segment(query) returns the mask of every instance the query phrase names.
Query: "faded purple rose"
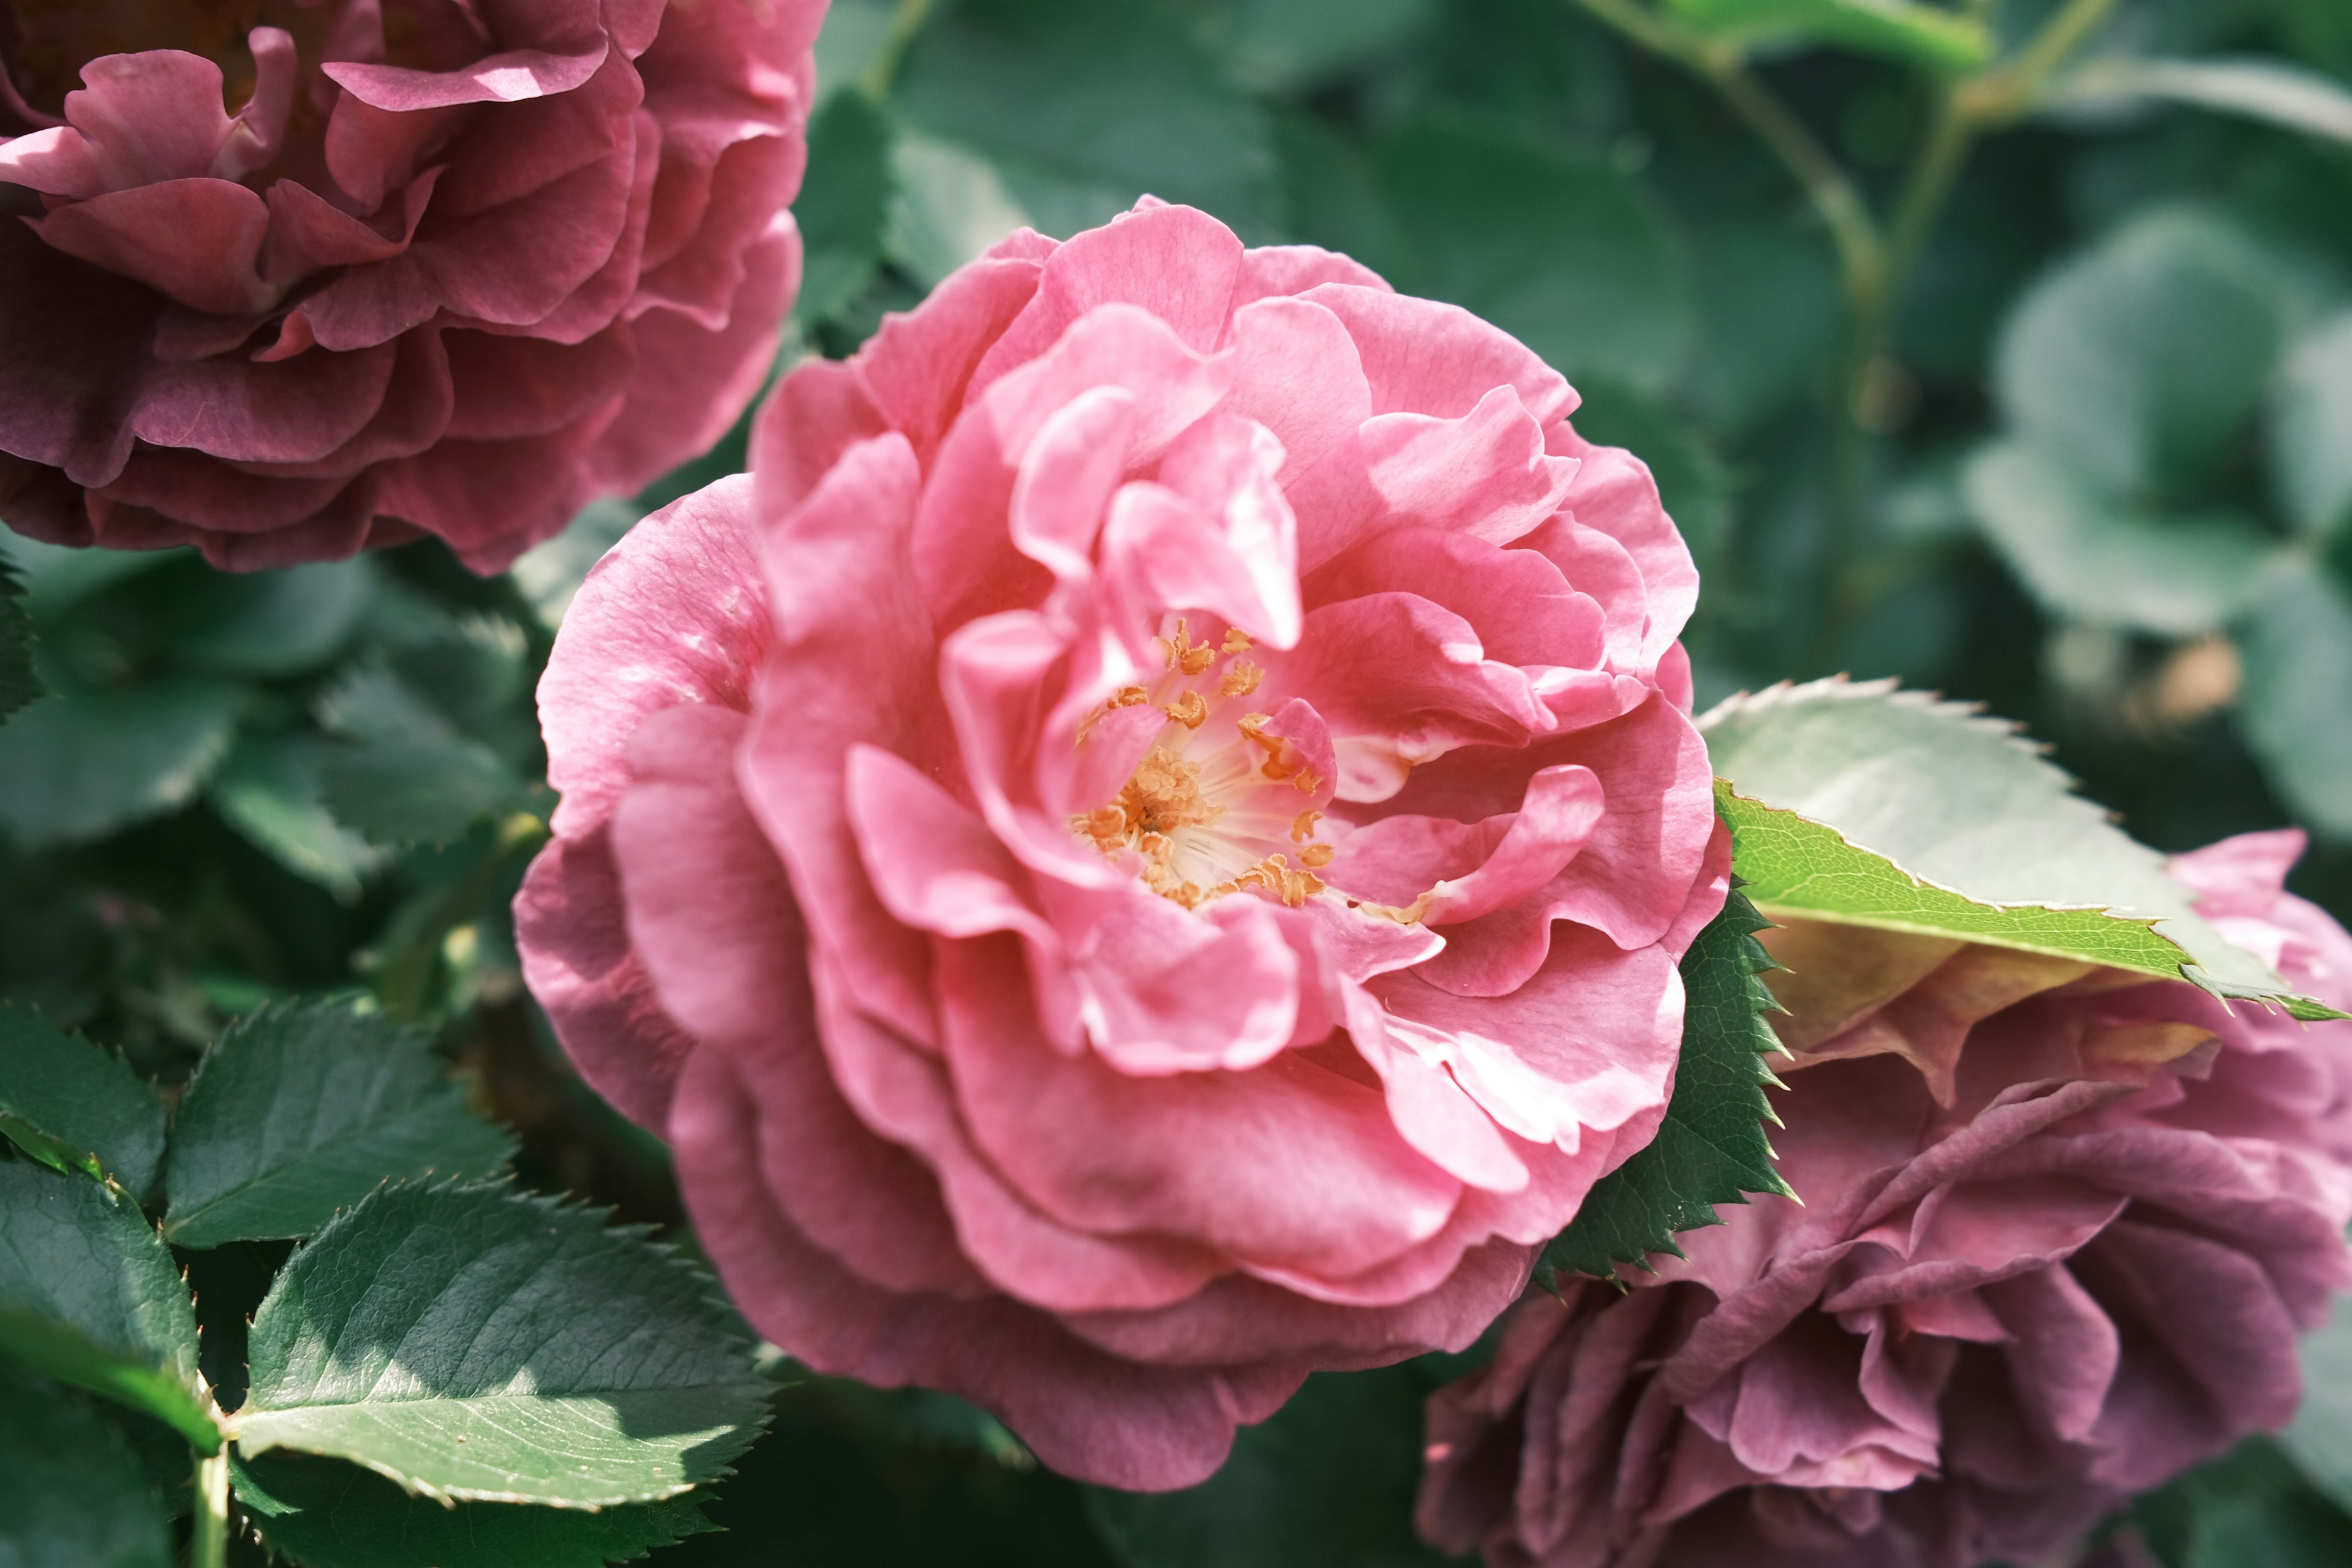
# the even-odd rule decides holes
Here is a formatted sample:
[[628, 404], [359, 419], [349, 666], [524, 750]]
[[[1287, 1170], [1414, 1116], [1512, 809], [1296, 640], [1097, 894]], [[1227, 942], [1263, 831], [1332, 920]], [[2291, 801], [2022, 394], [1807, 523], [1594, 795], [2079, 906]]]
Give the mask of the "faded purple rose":
[[174, 5], [16, 0], [0, 8], [0, 518], [51, 542], [144, 549], [191, 543], [231, 569], [282, 565], [437, 534], [478, 571], [497, 571], [597, 495], [631, 491], [713, 443], [761, 385], [799, 274], [799, 241], [786, 206], [800, 183], [821, 0], [230, 0]]
[[[1623, 1295], [1594, 1282], [1517, 1308], [1492, 1364], [1433, 1399], [1421, 1523], [1433, 1542], [1503, 1563], [1566, 1568], [1966, 1565], [2043, 1560], [2118, 1502], [2293, 1416], [2301, 1393], [2296, 1339], [2352, 1281], [2343, 1232], [2352, 1214], [2352, 1028], [2230, 1011], [2192, 987], [1986, 949], [1804, 926], [1775, 934], [1800, 998], [1779, 1144], [1783, 1173], [1808, 1206], [1766, 1200], [1684, 1240], [1689, 1254]], [[2273, 833], [2231, 839], [2175, 862], [2210, 918], [2309, 994], [2352, 1003], [2352, 938], [2321, 911], [2280, 891], [2301, 837]]]

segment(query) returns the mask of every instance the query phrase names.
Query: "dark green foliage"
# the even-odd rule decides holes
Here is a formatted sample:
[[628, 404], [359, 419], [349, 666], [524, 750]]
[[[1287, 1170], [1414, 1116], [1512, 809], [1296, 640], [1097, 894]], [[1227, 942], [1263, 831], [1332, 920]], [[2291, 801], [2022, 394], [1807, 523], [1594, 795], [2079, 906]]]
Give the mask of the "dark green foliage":
[[452, 1505], [406, 1492], [392, 1481], [353, 1464], [275, 1451], [238, 1464], [233, 1471], [239, 1505], [269, 1548], [304, 1568], [585, 1568], [640, 1559], [653, 1549], [709, 1530], [699, 1495], [588, 1511], [509, 1503], [471, 1502]]
[[1622, 1265], [1643, 1267], [1652, 1252], [1681, 1256], [1673, 1233], [1718, 1223], [1717, 1205], [1746, 1202], [1746, 1193], [1788, 1195], [1790, 1190], [1773, 1167], [1765, 1122], [1777, 1122], [1763, 1089], [1777, 1083], [1764, 1058], [1780, 1047], [1763, 1015], [1779, 1007], [1759, 977], [1775, 965], [1752, 933], [1769, 925], [1736, 889], [1723, 910], [1698, 935], [1680, 964], [1685, 993], [1685, 1036], [1673, 1096], [1656, 1138], [1595, 1185], [1568, 1229], [1546, 1247], [1540, 1267], [1548, 1271], [1568, 1270], [1608, 1278]]
[[115, 1429], [84, 1401], [58, 1385], [0, 1363], [0, 1560], [16, 1568], [167, 1568], [173, 1559], [163, 1513], [136, 1454]]
[[421, 1037], [382, 1018], [359, 1013], [347, 1004], [310, 1003], [273, 1006], [237, 1021], [203, 1058], [182, 1097], [173, 1131], [164, 1236], [182, 1247], [207, 1247], [228, 1241], [307, 1237], [389, 1178], [489, 1174], [503, 1165], [511, 1150], [510, 1135], [477, 1117]]
[[811, 121], [809, 174], [793, 207], [804, 244], [803, 275], [794, 309], [798, 320], [822, 321], [845, 308], [869, 285], [882, 262], [893, 175], [890, 163], [892, 129], [883, 110], [863, 91], [846, 90], [831, 93]]
[[0, 722], [41, 694], [42, 689], [34, 667], [33, 633], [30, 619], [24, 605], [21, 583], [5, 559], [0, 559]]
[[1107, 1532], [1134, 1568], [1279, 1568], [1308, 1561], [1336, 1568], [1421, 1568], [1445, 1561], [1414, 1538], [1410, 1520], [1421, 1459], [1421, 1407], [1432, 1385], [1417, 1364], [1353, 1374], [1318, 1374], [1272, 1419], [1238, 1433], [1232, 1458], [1212, 1480], [1183, 1491], [1147, 1495], [1095, 1489], [1090, 1500]]
[[37, 1015], [0, 1004], [0, 1131], [34, 1157], [62, 1170], [77, 1170], [95, 1178], [116, 1183], [134, 1199], [144, 1197], [155, 1181], [163, 1153], [165, 1110], [161, 1097], [117, 1056], [79, 1037], [59, 1032]]

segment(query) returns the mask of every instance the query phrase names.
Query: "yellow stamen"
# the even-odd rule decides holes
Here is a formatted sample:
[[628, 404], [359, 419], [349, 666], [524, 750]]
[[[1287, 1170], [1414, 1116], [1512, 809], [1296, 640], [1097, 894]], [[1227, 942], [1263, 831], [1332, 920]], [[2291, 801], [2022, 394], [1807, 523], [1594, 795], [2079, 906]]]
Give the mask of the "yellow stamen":
[[1289, 831], [1294, 842], [1304, 843], [1314, 836], [1318, 824], [1325, 814], [1321, 810], [1310, 808], [1300, 813], [1295, 820]]
[[1198, 691], [1187, 690], [1178, 701], [1162, 709], [1171, 721], [1181, 724], [1189, 729], [1197, 730], [1209, 715], [1204, 699]]
[[1331, 845], [1323, 843], [1307, 845], [1300, 854], [1301, 864], [1310, 868], [1318, 869], [1328, 865], [1334, 857], [1335, 851]]
[[1262, 668], [1244, 660], [1234, 665], [1220, 679], [1220, 692], [1225, 696], [1244, 696], [1254, 693], [1258, 688], [1265, 673]]
[[1247, 634], [1236, 628], [1231, 628], [1226, 634], [1221, 647], [1221, 653], [1231, 654], [1245, 651], [1252, 646], [1252, 640]]

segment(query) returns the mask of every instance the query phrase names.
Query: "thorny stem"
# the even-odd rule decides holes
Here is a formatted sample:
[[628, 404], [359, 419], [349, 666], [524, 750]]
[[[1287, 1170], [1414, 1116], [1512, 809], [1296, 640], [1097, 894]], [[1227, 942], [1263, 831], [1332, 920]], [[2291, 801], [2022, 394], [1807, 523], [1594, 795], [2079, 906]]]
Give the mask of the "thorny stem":
[[[1848, 319], [1845, 349], [1835, 386], [1829, 495], [1821, 549], [1829, 582], [1817, 619], [1810, 662], [1824, 666], [1833, 661], [1851, 619], [1864, 601], [1859, 547], [1867, 504], [1872, 414], [1868, 395], [1905, 287], [1979, 135], [2029, 113], [2045, 79], [2084, 43], [2112, 11], [2116, 0], [2068, 0], [2017, 54], [1940, 88], [1932, 124], [1910, 163], [1884, 228], [1857, 185], [1800, 119], [1746, 67], [1737, 41], [1712, 39], [1636, 0], [1578, 0], [1586, 11], [1629, 39], [1682, 65], [1712, 84], [1794, 177], [1826, 226], [1836, 248]], [[1990, 0], [1969, 0], [1968, 14], [1983, 19]]]
[[228, 1529], [229, 1471], [227, 1445], [224, 1442], [213, 1455], [198, 1457], [195, 1472], [194, 1508], [189, 1559], [190, 1568], [225, 1568]]

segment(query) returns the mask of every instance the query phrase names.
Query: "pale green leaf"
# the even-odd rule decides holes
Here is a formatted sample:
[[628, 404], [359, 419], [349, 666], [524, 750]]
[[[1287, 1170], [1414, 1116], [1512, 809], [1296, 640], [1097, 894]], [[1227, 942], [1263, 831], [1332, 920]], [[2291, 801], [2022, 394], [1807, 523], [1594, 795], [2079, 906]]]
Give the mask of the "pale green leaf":
[[21, 710], [0, 732], [0, 826], [27, 850], [90, 840], [183, 805], [194, 796], [229, 750], [240, 696], [235, 686], [193, 677], [169, 677], [127, 687], [59, 686], [54, 696]]
[[985, 158], [946, 142], [908, 132], [898, 136], [892, 149], [893, 193], [887, 239], [892, 259], [921, 283], [931, 287], [1032, 219]]
[[387, 1187], [344, 1214], [293, 1255], [255, 1317], [250, 1335], [251, 1390], [232, 1426], [247, 1457], [281, 1447], [351, 1459], [428, 1497], [593, 1509], [672, 1497], [717, 1477], [753, 1436], [768, 1389], [751, 1366], [751, 1344], [705, 1275], [635, 1231], [606, 1228], [600, 1215], [498, 1185]]
[[164, 1235], [177, 1246], [201, 1249], [230, 1241], [307, 1237], [389, 1179], [495, 1173], [511, 1153], [511, 1136], [475, 1114], [424, 1039], [379, 1016], [359, 1013], [347, 1004], [314, 1001], [277, 1005], [240, 1019], [206, 1053], [184, 1093], [171, 1135]]
[[1695, 334], [1696, 319], [1685, 256], [1665, 214], [1645, 190], [1615, 167], [1498, 132], [1459, 125], [1423, 125], [1390, 138], [1378, 148], [1374, 168], [1411, 264], [1397, 286], [1463, 306], [1511, 333], [1572, 379], [1599, 374], [1654, 395], [1673, 381]]
[[2297, 347], [2283, 369], [2274, 393], [2268, 429], [2271, 462], [2278, 492], [2291, 519], [2300, 530], [2315, 535], [2330, 533], [2352, 522], [2352, 312], [2333, 319]]
[[2281, 566], [2241, 631], [2245, 672], [2241, 701], [2245, 737], [2294, 815], [2314, 827], [2336, 838], [2352, 838], [2352, 597], [2323, 566], [2300, 560]]
[[1965, 470], [1964, 488], [1971, 513], [2039, 602], [2070, 621], [2183, 637], [2217, 629], [2239, 614], [2254, 592], [2274, 547], [2249, 523], [2229, 517], [2161, 518], [2137, 514], [2059, 458], [2021, 440], [1997, 441], [1974, 456]]
[[2167, 211], [2133, 222], [2037, 282], [2012, 311], [2001, 331], [1994, 365], [1996, 392], [2012, 433], [2065, 458], [2111, 491], [2136, 496], [2158, 495], [2193, 483], [2212, 466], [2254, 412], [2286, 337], [2292, 287], [2284, 267], [2238, 229], [2221, 218], [2192, 211]]
[[1773, 963], [1752, 934], [1767, 925], [1741, 889], [1732, 891], [1723, 910], [1696, 937], [1679, 965], [1685, 994], [1685, 1030], [1668, 1111], [1654, 1140], [1594, 1185], [1566, 1231], [1547, 1246], [1538, 1268], [1549, 1275], [1563, 1269], [1608, 1278], [1622, 1265], [1642, 1266], [1654, 1252], [1682, 1256], [1674, 1233], [1720, 1223], [1718, 1205], [1747, 1202], [1747, 1193], [1790, 1194], [1776, 1168], [1764, 1123], [1778, 1121], [1762, 1090], [1778, 1084], [1764, 1058], [1781, 1049], [1763, 1014], [1778, 1006], [1759, 978]]
[[2170, 102], [2241, 115], [2333, 141], [2352, 142], [2352, 91], [2328, 78], [2282, 60], [2253, 58], [2187, 59], [2113, 57], [2092, 59], [2052, 86], [2044, 98], [2053, 107], [2072, 109]]
[[135, 1454], [117, 1431], [80, 1400], [55, 1385], [0, 1363], [0, 1563], [11, 1568], [170, 1568], [173, 1557], [165, 1520]]
[[1709, 34], [1738, 41], [1796, 41], [1824, 44], [1956, 72], [1980, 67], [1992, 58], [1997, 42], [1982, 20], [1918, 0], [1668, 0], [1666, 8], [1685, 22]]
[[175, 660], [206, 673], [273, 679], [323, 666], [352, 638], [366, 614], [374, 592], [374, 563], [363, 558], [240, 574], [213, 574], [202, 586], [205, 621], [201, 630], [174, 642]]
[[1107, 221], [1147, 194], [1208, 210], [1255, 241], [1272, 237], [1279, 221], [1279, 196], [1264, 114], [1223, 73], [1185, 22], [1151, 4], [1084, 0], [968, 0], [931, 19], [918, 34], [898, 74], [892, 104], [923, 132], [985, 158], [1021, 207], [1047, 233], [1065, 236]]
[[405, 1492], [387, 1479], [343, 1461], [279, 1451], [231, 1463], [237, 1500], [271, 1550], [304, 1568], [586, 1568], [642, 1559], [650, 1550], [714, 1528], [702, 1517], [700, 1494], [591, 1510], [493, 1502], [446, 1503]]
[[386, 852], [340, 823], [325, 805], [319, 773], [327, 745], [316, 737], [303, 735], [247, 736], [242, 738], [206, 787], [206, 798], [217, 812], [249, 840], [291, 871], [323, 887], [348, 902], [358, 900], [365, 879], [388, 858]]
[[96, 1183], [15, 1159], [0, 1159], [0, 1348], [54, 1379], [86, 1388], [158, 1416], [207, 1452], [219, 1444], [199, 1374], [196, 1326], [191, 1300], [167, 1247], [133, 1205]]
[[0, 1004], [0, 1131], [44, 1163], [117, 1184], [134, 1198], [143, 1197], [152, 1186], [163, 1148], [165, 1111], [161, 1095], [113, 1053], [78, 1036], [60, 1032], [35, 1014]]
[[2352, 1296], [2338, 1296], [2327, 1324], [2303, 1339], [2301, 1350], [2305, 1397], [2293, 1425], [2280, 1437], [2282, 1445], [2307, 1477], [2348, 1513], [2352, 1513]]
[[1215, 45], [1244, 83], [1263, 92], [1293, 92], [1317, 86], [1380, 54], [1398, 48], [1437, 21], [1441, 10], [1435, 0], [1221, 0], [1210, 16], [1209, 25]]
[[1699, 721], [1722, 786], [1717, 797], [1740, 837], [1736, 868], [1759, 910], [1939, 935], [2069, 957], [2166, 977], [2186, 977], [2224, 996], [2276, 999], [2301, 1016], [2332, 1016], [2321, 1004], [2291, 995], [2267, 964], [2226, 942], [2192, 910], [2189, 894], [2165, 871], [2162, 857], [2132, 840], [2009, 725], [1887, 683], [1828, 680], [1729, 699]]

